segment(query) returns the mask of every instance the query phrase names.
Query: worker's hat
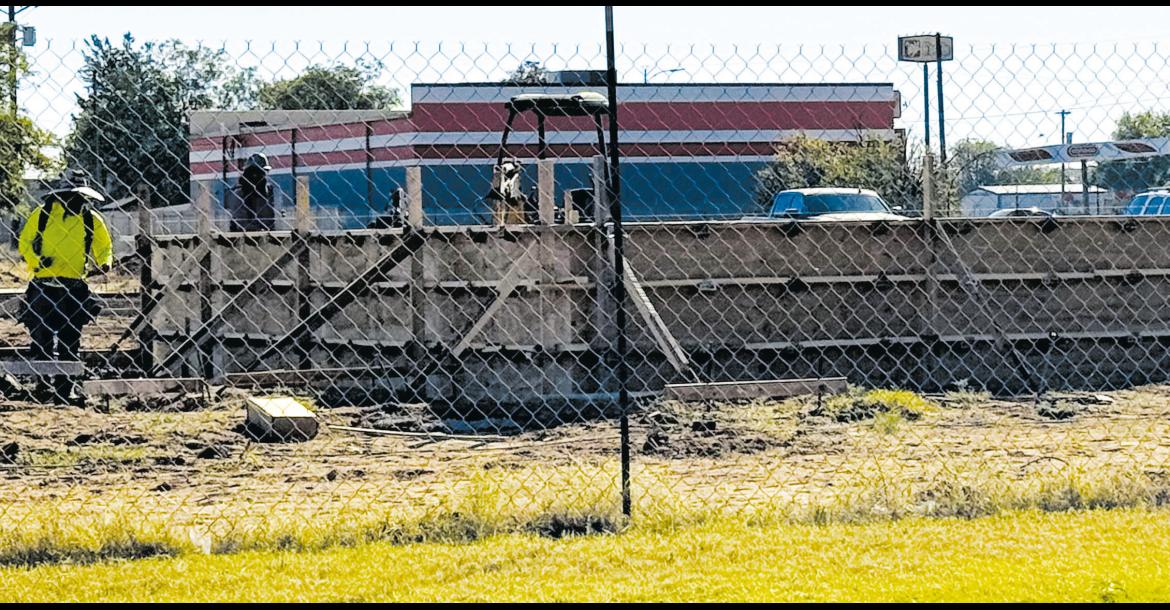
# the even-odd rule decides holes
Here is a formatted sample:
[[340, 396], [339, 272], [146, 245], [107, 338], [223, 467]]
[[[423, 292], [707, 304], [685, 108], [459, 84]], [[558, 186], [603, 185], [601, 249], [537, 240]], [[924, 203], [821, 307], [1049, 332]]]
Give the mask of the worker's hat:
[[86, 171], [78, 169], [67, 169], [57, 178], [48, 183], [47, 190], [41, 198], [46, 201], [67, 193], [75, 193], [84, 197], [88, 200], [100, 203], [105, 202], [105, 197], [89, 186], [89, 177]]
[[265, 154], [261, 153], [254, 153], [247, 159], [247, 165], [251, 167], [256, 167], [268, 171], [272, 169]]

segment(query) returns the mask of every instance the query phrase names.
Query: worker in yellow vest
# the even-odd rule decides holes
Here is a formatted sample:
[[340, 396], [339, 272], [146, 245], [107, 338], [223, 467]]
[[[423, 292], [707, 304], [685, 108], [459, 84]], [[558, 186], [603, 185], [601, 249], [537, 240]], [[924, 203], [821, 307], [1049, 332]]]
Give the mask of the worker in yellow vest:
[[[112, 263], [112, 242], [106, 223], [92, 205], [104, 201], [102, 195], [85, 184], [84, 174], [73, 171], [55, 183], [42, 198], [43, 203], [30, 214], [19, 236], [19, 250], [33, 276], [26, 293], [20, 321], [28, 327], [31, 340], [30, 358], [36, 360], [79, 361], [81, 329], [100, 312], [100, 304], [90, 291], [85, 279], [91, 271], [108, 271]], [[68, 401], [74, 389], [73, 381], [59, 376], [54, 383], [54, 399]], [[44, 390], [43, 379], [38, 388]]]

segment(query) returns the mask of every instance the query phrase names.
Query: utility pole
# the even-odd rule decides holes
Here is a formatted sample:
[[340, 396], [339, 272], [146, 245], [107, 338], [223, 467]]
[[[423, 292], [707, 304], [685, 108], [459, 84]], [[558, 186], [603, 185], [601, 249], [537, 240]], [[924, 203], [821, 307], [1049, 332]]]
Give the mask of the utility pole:
[[[1063, 109], [1056, 113], [1061, 116], [1060, 142], [1062, 145], [1066, 143], [1066, 118], [1071, 112]], [[1062, 163], [1061, 166], [1061, 182], [1062, 206], [1063, 204], [1063, 200], [1066, 190], [1066, 164]]]
[[17, 89], [18, 85], [18, 78], [17, 27], [15, 22], [17, 10], [15, 5], [8, 5], [8, 37], [10, 66], [9, 64], [10, 110], [12, 115], [15, 119], [18, 109]]
[[923, 83], [924, 111], [924, 125], [925, 129], [924, 136], [925, 147], [929, 152], [930, 146], [930, 89], [928, 63], [923, 63]]

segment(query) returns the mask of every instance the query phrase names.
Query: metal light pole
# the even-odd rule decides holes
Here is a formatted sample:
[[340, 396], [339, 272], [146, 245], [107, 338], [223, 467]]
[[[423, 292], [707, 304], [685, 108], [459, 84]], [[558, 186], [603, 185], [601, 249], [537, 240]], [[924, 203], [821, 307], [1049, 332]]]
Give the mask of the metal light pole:
[[[1061, 143], [1064, 144], [1069, 143], [1065, 141], [1067, 137], [1066, 132], [1066, 118], [1071, 112], [1063, 109], [1055, 114], [1060, 115], [1061, 123], [1060, 135]], [[1062, 163], [1061, 166], [1061, 184], [1062, 204], [1066, 189], [1066, 164]]]

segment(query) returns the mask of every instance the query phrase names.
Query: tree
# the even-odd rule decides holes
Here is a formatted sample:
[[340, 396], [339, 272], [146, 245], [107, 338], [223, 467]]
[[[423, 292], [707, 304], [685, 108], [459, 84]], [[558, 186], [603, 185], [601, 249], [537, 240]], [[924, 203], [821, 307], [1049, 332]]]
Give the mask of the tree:
[[[1093, 183], [1097, 185], [1119, 193], [1132, 194], [1170, 183], [1170, 156], [1160, 156], [1148, 158], [1105, 162], [1100, 163], [1094, 173]], [[1112, 136], [1117, 140], [1164, 137], [1170, 136], [1170, 113], [1161, 113], [1149, 111], [1135, 114], [1125, 113], [1118, 122], [1117, 129]]]
[[[57, 169], [58, 163], [44, 153], [45, 148], [55, 144], [52, 134], [37, 127], [30, 118], [21, 114], [19, 108], [9, 103], [13, 92], [13, 86], [19, 86], [20, 78], [30, 73], [26, 58], [18, 47], [10, 46], [5, 55], [9, 70], [15, 68], [15, 79], [6, 78], [0, 79], [0, 149], [0, 210], [8, 212], [29, 200], [29, 193], [24, 181], [25, 172], [31, 168], [48, 174]], [[13, 24], [5, 23], [0, 28], [0, 40], [10, 40]]]
[[547, 84], [549, 80], [548, 75], [548, 71], [540, 62], [531, 60], [526, 60], [508, 75], [505, 82], [518, 85], [540, 85]]
[[380, 74], [383, 68], [380, 62], [359, 62], [357, 66], [311, 66], [298, 76], [261, 85], [258, 92], [259, 105], [266, 109], [301, 110], [362, 110], [367, 109], [384, 110], [401, 106], [401, 99], [396, 89], [371, 84]]
[[189, 113], [194, 110], [245, 108], [252, 104], [252, 72], [235, 68], [225, 50], [200, 47], [190, 48], [177, 41], [136, 43], [128, 33], [119, 46], [95, 35], [88, 41], [80, 76], [87, 93], [78, 96], [79, 109], [65, 144], [65, 160], [68, 165], [86, 169], [113, 198], [129, 195], [139, 182], [151, 188], [153, 201], [160, 205], [181, 203], [189, 200]]
[[756, 200], [762, 207], [769, 207], [775, 193], [786, 189], [824, 187], [852, 187], [872, 189], [893, 205], [900, 205], [908, 209], [921, 207], [921, 183], [919, 166], [909, 162], [903, 141], [865, 140], [860, 143], [829, 142], [801, 136], [793, 140], [780, 144], [771, 162], [756, 173]]

